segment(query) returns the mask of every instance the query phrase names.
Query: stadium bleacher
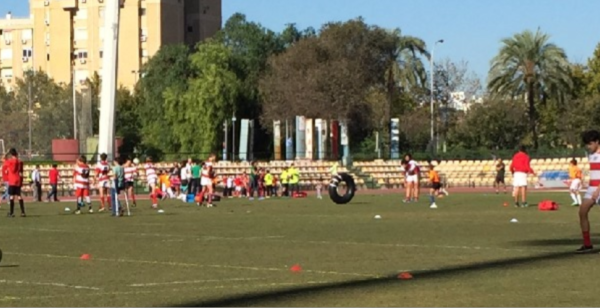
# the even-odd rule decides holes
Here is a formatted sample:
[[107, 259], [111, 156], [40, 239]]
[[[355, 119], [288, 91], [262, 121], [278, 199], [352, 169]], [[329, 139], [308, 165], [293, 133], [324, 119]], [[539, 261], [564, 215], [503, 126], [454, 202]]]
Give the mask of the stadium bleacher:
[[[496, 162], [492, 160], [447, 160], [435, 165], [444, 183], [450, 187], [489, 187], [493, 186], [496, 173], [495, 166]], [[347, 172], [354, 176], [358, 189], [371, 188], [366, 185], [367, 180], [376, 184], [375, 188], [403, 188], [404, 177], [398, 160], [375, 160], [374, 161], [354, 162], [351, 168], [340, 167], [339, 172]], [[294, 162], [301, 175], [300, 186], [311, 190], [320, 180], [324, 183], [328, 182], [330, 177], [328, 170], [333, 163], [326, 161], [317, 161], [299, 160]], [[539, 174], [544, 171], [559, 170], [567, 170], [570, 158], [553, 158], [551, 159], [532, 159], [531, 164], [533, 169]], [[250, 166], [249, 162], [235, 162], [221, 161], [216, 164], [215, 169], [217, 175], [222, 177], [241, 174], [249, 171]], [[73, 189], [72, 176], [73, 164], [58, 165], [61, 180], [58, 189], [60, 195], [71, 194]], [[271, 161], [269, 162], [260, 162], [259, 166], [269, 170], [277, 177], [290, 162], [282, 161]], [[51, 165], [40, 165], [44, 193], [50, 189], [47, 178]], [[425, 186], [427, 182], [428, 163], [420, 160], [421, 172], [421, 185]], [[584, 181], [589, 180], [589, 172], [585, 169], [587, 165], [587, 157], [579, 158], [584, 174]], [[505, 160], [506, 168], [505, 181], [509, 186], [513, 178], [509, 170], [510, 160]], [[159, 170], [167, 170], [172, 167], [172, 163], [161, 162], [154, 165]], [[140, 176], [138, 180], [142, 186], [145, 181], [145, 171], [140, 167], [139, 172]], [[532, 187], [539, 182], [538, 176], [530, 176], [528, 181]], [[27, 177], [33, 169], [34, 165], [25, 165], [25, 176]], [[26, 184], [23, 188], [24, 193], [31, 194], [31, 187]], [[224, 183], [220, 183], [218, 187], [223, 187]]]

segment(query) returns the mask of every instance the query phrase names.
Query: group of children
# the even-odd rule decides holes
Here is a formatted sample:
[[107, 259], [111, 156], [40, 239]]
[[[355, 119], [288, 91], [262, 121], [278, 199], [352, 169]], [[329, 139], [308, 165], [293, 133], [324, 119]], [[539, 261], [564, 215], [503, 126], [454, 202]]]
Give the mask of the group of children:
[[132, 202], [132, 206], [136, 207], [136, 200], [134, 190], [134, 182], [138, 175], [137, 168], [131, 159], [118, 158], [113, 161], [112, 165], [107, 161], [108, 157], [105, 153], [100, 155], [100, 159], [96, 164], [93, 175], [90, 167], [85, 156], [80, 156], [77, 160], [73, 172], [76, 201], [76, 209], [73, 214], [79, 215], [87, 205], [89, 214], [94, 212], [91, 201], [90, 194], [91, 187], [96, 186], [99, 192], [100, 198], [100, 203], [99, 212], [105, 211], [107, 207], [111, 211], [113, 216], [122, 216], [124, 211], [119, 202], [119, 195], [124, 191], [125, 200], [128, 207], [130, 199]]
[[[420, 191], [420, 175], [421, 169], [417, 162], [413, 160], [411, 154], [406, 154], [404, 158], [401, 162], [402, 169], [404, 173], [405, 195], [404, 203], [414, 202], [418, 202]], [[430, 202], [430, 208], [435, 209], [437, 208], [436, 199], [437, 196], [441, 196], [448, 195], [448, 193], [442, 186], [440, 175], [435, 169], [434, 163], [430, 161], [428, 167], [428, 178], [430, 186], [429, 196]]]

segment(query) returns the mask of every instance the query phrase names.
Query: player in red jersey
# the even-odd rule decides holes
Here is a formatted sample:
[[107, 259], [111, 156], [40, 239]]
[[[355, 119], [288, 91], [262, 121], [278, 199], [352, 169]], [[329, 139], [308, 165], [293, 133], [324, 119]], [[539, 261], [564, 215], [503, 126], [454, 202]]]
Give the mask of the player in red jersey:
[[126, 191], [125, 193], [131, 198], [133, 207], [137, 207], [135, 196], [135, 190], [134, 192], [135, 184], [135, 180], [138, 175], [138, 169], [131, 159], [127, 159], [127, 160], [124, 166], [124, 175]]
[[73, 213], [78, 215], [81, 213], [81, 209], [87, 204], [89, 209], [89, 214], [93, 213], [89, 189], [90, 191], [90, 169], [87, 164], [87, 160], [85, 156], [81, 156], [76, 160], [76, 164], [74, 168], [74, 177], [73, 182], [76, 190], [77, 210]]
[[202, 205], [204, 201], [204, 195], [208, 193], [207, 200], [207, 207], [213, 207], [212, 201], [214, 190], [214, 185], [213, 181], [215, 177], [213, 166], [216, 156], [215, 154], [211, 154], [208, 159], [203, 165], [201, 171], [201, 180], [202, 190], [199, 195], [199, 201], [198, 206]]
[[21, 217], [26, 217], [25, 211], [24, 202], [21, 195], [21, 189], [23, 182], [23, 162], [18, 159], [18, 154], [16, 149], [12, 148], [8, 151], [11, 157], [5, 161], [6, 167], [7, 177], [9, 186], [8, 189], [9, 195], [10, 211], [6, 217], [14, 217], [14, 201], [15, 197], [18, 199], [21, 211]]
[[109, 164], [107, 161], [107, 154], [103, 152], [100, 156], [100, 160], [97, 164], [95, 170], [95, 182], [99, 190], [101, 207], [100, 205], [99, 213], [105, 210], [105, 204], [107, 203], [110, 210], [111, 206], [111, 198], [109, 192], [110, 184], [109, 173], [111, 169]]
[[589, 151], [590, 177], [589, 185], [583, 201], [579, 209], [579, 215], [580, 223], [583, 239], [583, 245], [575, 252], [580, 253], [590, 253], [594, 251], [590, 236], [590, 232], [589, 213], [593, 206], [599, 203], [600, 193], [600, 132], [593, 130], [583, 132], [582, 136], [583, 142]]

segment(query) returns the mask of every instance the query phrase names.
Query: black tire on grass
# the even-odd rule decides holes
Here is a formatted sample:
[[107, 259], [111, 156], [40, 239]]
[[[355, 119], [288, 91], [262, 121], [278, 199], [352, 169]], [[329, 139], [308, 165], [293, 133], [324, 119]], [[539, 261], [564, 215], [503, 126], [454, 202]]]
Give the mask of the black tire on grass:
[[346, 193], [340, 196], [337, 190], [337, 186], [329, 186], [329, 194], [330, 198], [334, 203], [339, 204], [346, 204], [350, 202], [353, 198], [356, 190], [356, 186], [354, 180], [352, 176], [346, 173], [340, 173], [339, 176], [342, 182], [345, 182], [347, 189]]

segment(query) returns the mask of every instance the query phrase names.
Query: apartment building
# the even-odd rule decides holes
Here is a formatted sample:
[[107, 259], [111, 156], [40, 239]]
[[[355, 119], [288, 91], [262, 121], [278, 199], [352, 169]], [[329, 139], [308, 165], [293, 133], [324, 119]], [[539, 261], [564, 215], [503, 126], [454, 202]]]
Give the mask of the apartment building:
[[[0, 19], [0, 75], [3, 85], [12, 90], [16, 78], [20, 78], [30, 69], [42, 69], [58, 82], [70, 83], [73, 79], [79, 85], [96, 72], [101, 75], [103, 52], [104, 3], [111, 0], [30, 0], [30, 18], [15, 18], [8, 13], [4, 19]], [[117, 75], [118, 84], [131, 88], [137, 81], [141, 74], [142, 65], [164, 45], [168, 44], [185, 43], [192, 45], [212, 35], [220, 29], [222, 21], [221, 0], [118, 0], [121, 2], [119, 48], [118, 54], [119, 62]]]

